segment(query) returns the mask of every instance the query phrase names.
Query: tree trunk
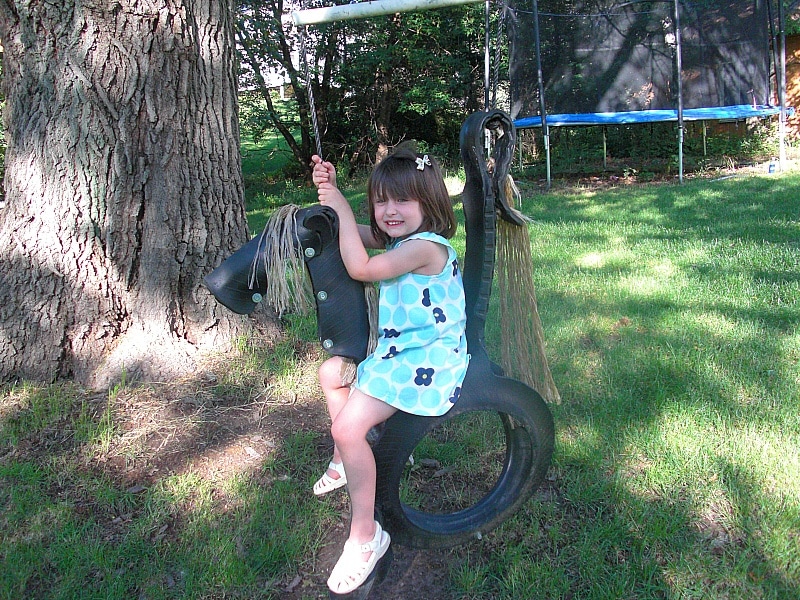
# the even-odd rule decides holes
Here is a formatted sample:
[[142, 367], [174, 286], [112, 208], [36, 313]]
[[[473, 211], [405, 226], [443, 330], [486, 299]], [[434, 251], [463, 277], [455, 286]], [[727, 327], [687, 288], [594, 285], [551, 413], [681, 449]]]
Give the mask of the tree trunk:
[[28, 379], [45, 382], [66, 377], [99, 389], [123, 378], [155, 380], [185, 375], [195, 369], [200, 350], [223, 347], [245, 329], [246, 321], [218, 305], [202, 285], [202, 278], [247, 240], [239, 147], [233, 6], [228, 0], [193, 2], [186, 0], [61, 0], [57, 2], [0, 1], [0, 40], [4, 46], [5, 124], [7, 135], [5, 205], [0, 212], [0, 380]]

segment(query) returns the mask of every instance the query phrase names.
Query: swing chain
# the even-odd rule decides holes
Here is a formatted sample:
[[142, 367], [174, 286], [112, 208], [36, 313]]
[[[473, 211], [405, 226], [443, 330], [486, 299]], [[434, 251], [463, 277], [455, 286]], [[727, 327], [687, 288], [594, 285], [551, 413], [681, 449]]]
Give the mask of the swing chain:
[[306, 49], [306, 41], [307, 25], [299, 29], [300, 45], [300, 51], [304, 62], [306, 79], [306, 86], [309, 108], [317, 154], [321, 159], [323, 155], [320, 135], [312, 84], [311, 70]]
[[508, 4], [508, 0], [504, 0], [498, 20], [495, 42], [491, 100], [490, 107], [492, 109], [496, 108], [497, 96], [497, 91], [499, 84], [499, 73], [501, 57], [501, 42], [506, 26], [506, 14], [509, 9]]
[[[508, 0], [504, 0], [497, 23], [497, 30], [495, 39], [494, 56], [492, 68], [491, 93], [491, 100], [486, 110], [495, 110], [497, 102], [497, 92], [499, 85], [499, 74], [501, 55], [501, 39], [506, 27], [506, 23], [507, 13], [509, 9]], [[494, 141], [494, 136], [488, 128], [484, 132], [484, 149], [487, 160], [492, 156]], [[486, 25], [487, 29], [485, 54], [488, 56], [489, 52], [488, 42], [489, 38], [489, 24], [488, 19]], [[489, 96], [488, 89], [486, 96], [488, 101]], [[489, 78], [487, 73], [487, 85]]]

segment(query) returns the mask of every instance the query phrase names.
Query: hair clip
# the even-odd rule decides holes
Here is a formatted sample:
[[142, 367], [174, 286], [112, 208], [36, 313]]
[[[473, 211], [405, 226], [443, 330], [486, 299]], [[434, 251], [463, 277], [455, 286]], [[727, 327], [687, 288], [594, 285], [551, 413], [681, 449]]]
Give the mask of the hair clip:
[[431, 166], [431, 161], [426, 153], [422, 158], [417, 157], [415, 160], [417, 165], [417, 170], [423, 171], [426, 165]]

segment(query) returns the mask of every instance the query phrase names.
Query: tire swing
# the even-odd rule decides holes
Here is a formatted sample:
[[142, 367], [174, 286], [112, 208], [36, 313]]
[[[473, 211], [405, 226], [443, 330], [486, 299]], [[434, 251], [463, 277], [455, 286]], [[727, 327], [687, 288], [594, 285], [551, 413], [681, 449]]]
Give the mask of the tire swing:
[[[530, 497], [546, 476], [554, 446], [554, 425], [550, 411], [541, 396], [525, 383], [502, 375], [502, 369], [489, 359], [484, 344], [484, 332], [494, 271], [497, 215], [516, 226], [525, 222], [498, 191], [506, 176], [514, 150], [514, 129], [509, 117], [501, 111], [476, 112], [462, 126], [460, 142], [466, 177], [463, 199], [466, 227], [466, 254], [462, 270], [466, 296], [468, 348], [471, 358], [459, 401], [442, 417], [421, 417], [397, 411], [382, 427], [373, 446], [378, 471], [376, 505], [379, 516], [396, 543], [422, 549], [454, 547], [491, 530], [515, 513]], [[319, 338], [325, 351], [359, 362], [366, 356], [370, 330], [368, 307], [363, 284], [348, 277], [339, 252], [337, 219], [333, 210], [315, 204], [307, 208], [285, 207], [284, 214], [273, 216], [263, 234], [252, 239], [205, 278], [206, 285], [221, 303], [239, 314], [249, 314], [262, 299], [268, 302], [272, 287], [288, 270], [282, 265], [275, 270], [282, 276], [258, 277], [258, 266], [277, 260], [273, 246], [289, 244], [304, 263], [311, 280], [317, 317]], [[505, 454], [499, 472], [487, 493], [467, 507], [433, 512], [416, 508], [400, 499], [408, 459], [431, 431], [462, 416], [485, 413], [499, 417]], [[487, 130], [501, 133], [490, 161], [485, 160], [482, 142]]]
[[[468, 348], [471, 358], [459, 401], [442, 417], [421, 417], [399, 412], [388, 420], [381, 436], [373, 448], [378, 471], [376, 504], [395, 542], [420, 549], [444, 548], [459, 545], [496, 527], [513, 514], [528, 500], [543, 480], [549, 467], [554, 445], [554, 426], [551, 413], [540, 395], [521, 381], [503, 376], [501, 368], [489, 359], [484, 344], [484, 334], [495, 261], [495, 235], [497, 215], [509, 222], [523, 227], [525, 223], [516, 211], [507, 204], [500, 188], [508, 172], [514, 149], [514, 129], [510, 117], [498, 110], [471, 114], [462, 127], [460, 140], [466, 178], [463, 200], [467, 234], [465, 263], [462, 270], [466, 295]], [[440, 425], [461, 415], [484, 412], [495, 413], [501, 419], [505, 444], [505, 457], [501, 470], [490, 490], [472, 505], [453, 512], [428, 512], [411, 507], [401, 500], [400, 493], [407, 460], [424, 437]], [[493, 169], [491, 174], [482, 147], [486, 130], [501, 133], [492, 155]]]
[[[462, 270], [466, 299], [468, 352], [472, 355], [458, 402], [442, 417], [421, 417], [397, 411], [380, 429], [372, 446], [377, 468], [376, 517], [391, 534], [393, 542], [422, 550], [458, 546], [499, 526], [525, 504], [546, 476], [554, 448], [554, 422], [544, 399], [528, 384], [503, 374], [503, 369], [489, 359], [483, 341], [496, 258], [498, 216], [512, 226], [526, 226], [526, 220], [508, 204], [505, 188], [515, 145], [515, 130], [511, 119], [500, 110], [489, 110], [472, 114], [461, 128], [460, 143], [466, 178], [462, 201], [466, 226], [466, 253]], [[305, 208], [285, 206], [270, 219], [261, 235], [244, 245], [203, 280], [219, 302], [239, 314], [250, 314], [262, 300], [281, 313], [283, 309], [299, 310], [312, 304], [316, 310], [319, 341], [327, 352], [359, 363], [368, 353], [371, 335], [368, 286], [349, 278], [339, 253], [337, 216], [330, 208], [316, 205]], [[429, 435], [461, 418], [486, 417], [500, 421], [502, 454], [484, 485], [486, 492], [473, 503], [434, 509], [412, 505], [404, 496], [408, 462]], [[365, 583], [346, 597], [331, 593], [331, 597], [366, 598], [373, 586], [385, 577], [392, 559], [391, 547]], [[308, 271], [314, 298], [305, 298], [295, 277], [299, 271]], [[366, 4], [334, 7], [325, 11], [363, 11]], [[492, 136], [496, 139], [489, 161], [484, 150], [484, 140]], [[454, 3], [475, 2], [471, 0], [442, 0]], [[309, 80], [310, 105], [315, 118]], [[284, 284], [288, 274], [294, 283]], [[317, 151], [322, 154], [317, 133]]]

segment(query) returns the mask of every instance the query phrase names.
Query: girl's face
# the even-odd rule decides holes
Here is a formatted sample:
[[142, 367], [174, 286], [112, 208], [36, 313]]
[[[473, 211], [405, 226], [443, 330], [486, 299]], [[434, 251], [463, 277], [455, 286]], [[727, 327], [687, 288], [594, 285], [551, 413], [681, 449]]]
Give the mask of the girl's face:
[[380, 197], [373, 202], [374, 215], [379, 229], [384, 232], [392, 238], [402, 238], [416, 232], [421, 226], [423, 222], [423, 215], [419, 201], [413, 199], [401, 198], [397, 199]]

